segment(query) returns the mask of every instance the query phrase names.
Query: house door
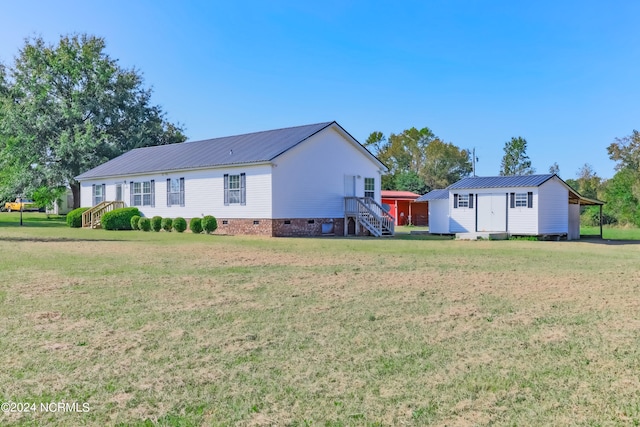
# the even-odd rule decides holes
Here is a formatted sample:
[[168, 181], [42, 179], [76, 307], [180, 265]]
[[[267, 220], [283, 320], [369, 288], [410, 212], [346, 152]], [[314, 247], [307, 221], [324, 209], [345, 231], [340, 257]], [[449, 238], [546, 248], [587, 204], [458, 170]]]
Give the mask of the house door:
[[116, 187], [116, 196], [115, 200], [118, 201], [123, 201], [122, 186], [122, 184], [117, 184]]
[[345, 193], [345, 197], [355, 197], [356, 193], [356, 176], [354, 175], [345, 175], [344, 179]]
[[502, 232], [506, 231], [507, 219], [506, 221], [507, 209], [507, 198], [506, 194], [478, 194], [477, 207], [477, 232]]

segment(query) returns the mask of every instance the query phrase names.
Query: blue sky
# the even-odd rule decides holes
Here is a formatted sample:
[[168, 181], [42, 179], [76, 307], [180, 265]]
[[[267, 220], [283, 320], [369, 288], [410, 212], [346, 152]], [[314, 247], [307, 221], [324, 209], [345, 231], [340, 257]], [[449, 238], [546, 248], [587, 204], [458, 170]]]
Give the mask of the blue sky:
[[589, 162], [602, 178], [614, 175], [614, 166], [605, 149], [616, 137], [628, 136], [638, 125], [640, 98], [640, 32], [637, 25], [640, 1], [539, 1], [535, 2], [455, 0], [427, 1], [186, 1], [22, 1], [2, 2], [3, 23], [0, 27], [0, 61], [9, 65], [28, 36], [38, 35], [55, 44], [61, 34], [87, 33], [106, 38], [108, 54], [126, 68], [136, 68], [144, 74], [146, 85], [154, 88], [153, 103], [161, 105], [169, 120], [183, 123], [190, 141], [269, 129], [335, 120], [362, 143], [372, 131], [397, 134], [410, 127], [429, 127], [440, 139], [477, 151], [477, 175], [497, 175], [505, 142], [515, 135], [527, 138], [529, 155], [538, 173], [547, 173], [549, 166], [557, 161], [562, 178], [574, 178], [580, 166]]

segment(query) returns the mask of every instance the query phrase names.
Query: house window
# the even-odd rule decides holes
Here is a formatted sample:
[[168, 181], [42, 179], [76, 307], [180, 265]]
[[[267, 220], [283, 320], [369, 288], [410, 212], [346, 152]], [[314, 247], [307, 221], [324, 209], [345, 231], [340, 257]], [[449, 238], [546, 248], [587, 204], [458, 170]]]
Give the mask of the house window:
[[169, 207], [178, 205], [181, 206], [185, 206], [185, 189], [184, 178], [168, 178], [167, 181], [167, 206]]
[[515, 196], [515, 207], [527, 207], [527, 194], [525, 193], [516, 193]]
[[149, 181], [135, 182], [131, 182], [130, 189], [131, 187], [131, 198], [130, 202], [131, 206], [146, 206], [155, 207], [155, 183], [153, 179]]
[[237, 175], [224, 174], [224, 204], [227, 205], [237, 204], [244, 205], [246, 204], [246, 176], [245, 172]]
[[375, 196], [375, 182], [374, 178], [365, 178], [364, 181], [364, 196], [367, 197], [374, 198]]
[[93, 199], [93, 204], [94, 206], [104, 201], [105, 201], [105, 184], [100, 184], [102, 185], [93, 185], [92, 187]]

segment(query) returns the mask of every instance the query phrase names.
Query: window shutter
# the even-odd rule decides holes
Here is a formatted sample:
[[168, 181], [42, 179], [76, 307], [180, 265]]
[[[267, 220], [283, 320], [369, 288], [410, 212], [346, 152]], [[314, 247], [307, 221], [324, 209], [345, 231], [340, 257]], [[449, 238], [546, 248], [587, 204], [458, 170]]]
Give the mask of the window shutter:
[[510, 193], [510, 208], [515, 208], [515, 193]]
[[184, 178], [180, 178], [179, 184], [180, 186], [180, 206], [184, 207], [185, 205], [185, 183]]
[[474, 208], [474, 196], [473, 194], [469, 194], [469, 208], [472, 209]]
[[224, 205], [227, 206], [229, 205], [229, 196], [228, 192], [229, 188], [229, 176], [228, 174], [224, 174]]
[[102, 201], [106, 201], [106, 184], [102, 184]]
[[458, 194], [454, 194], [454, 206], [452, 207], [457, 208], [458, 208]]
[[533, 194], [532, 192], [528, 192], [527, 195], [527, 204], [528, 208], [533, 208]]
[[167, 203], [167, 207], [170, 207], [171, 205], [170, 197], [171, 191], [171, 180], [169, 177], [166, 181], [166, 187], [167, 185], [166, 191]]
[[241, 172], [240, 177], [241, 197], [241, 205], [246, 205], [246, 174]]
[[132, 181], [131, 180], [129, 188], [130, 190], [130, 206], [134, 206], [134, 197], [133, 186], [134, 182]]
[[92, 204], [94, 207], [97, 203], [96, 202], [96, 192], [95, 190], [96, 186], [94, 183], [92, 186]]
[[152, 208], [155, 207], [155, 181], [153, 180], [150, 181], [151, 200], [151, 206]]

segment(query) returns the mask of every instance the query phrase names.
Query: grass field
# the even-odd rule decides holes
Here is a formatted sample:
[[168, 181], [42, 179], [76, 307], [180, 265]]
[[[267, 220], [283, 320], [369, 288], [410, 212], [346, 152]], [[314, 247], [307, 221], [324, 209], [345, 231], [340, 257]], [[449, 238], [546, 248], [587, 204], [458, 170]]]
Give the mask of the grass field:
[[[28, 214], [23, 228], [16, 225], [15, 214], [0, 213], [0, 364], [0, 400], [39, 405], [34, 413], [0, 412], [0, 425], [150, 425], [175, 426], [208, 425], [373, 426], [578, 425], [640, 425], [640, 244], [621, 242], [452, 241], [407, 236], [387, 239], [360, 238], [263, 238], [67, 229], [58, 219], [47, 220], [42, 214]], [[77, 401], [80, 411], [42, 412], [40, 404]]]

